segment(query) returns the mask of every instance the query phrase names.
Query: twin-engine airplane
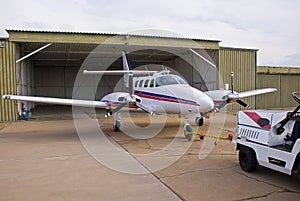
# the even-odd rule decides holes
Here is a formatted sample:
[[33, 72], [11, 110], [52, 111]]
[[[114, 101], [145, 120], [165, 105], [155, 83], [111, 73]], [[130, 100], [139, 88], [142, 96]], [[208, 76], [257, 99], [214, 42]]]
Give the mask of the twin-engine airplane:
[[3, 99], [54, 104], [68, 105], [86, 107], [104, 108], [108, 111], [104, 117], [113, 116], [113, 131], [118, 132], [121, 126], [121, 118], [120, 113], [122, 108], [140, 109], [152, 115], [164, 113], [169, 114], [178, 114], [180, 118], [183, 118], [185, 123], [184, 128], [185, 133], [193, 131], [188, 119], [195, 118], [196, 125], [201, 126], [204, 124], [203, 117], [209, 117], [209, 112], [218, 111], [227, 104], [235, 102], [247, 107], [249, 106], [239, 99], [249, 96], [272, 92], [278, 90], [273, 88], [267, 88], [238, 93], [232, 90], [219, 90], [204, 92], [190, 86], [185, 80], [165, 69], [161, 71], [141, 71], [131, 70], [128, 61], [126, 53], [122, 51], [123, 70], [119, 71], [92, 71], [84, 70], [83, 73], [87, 75], [119, 74], [124, 75], [124, 84], [129, 92], [113, 92], [103, 97], [100, 101], [82, 100], [40, 97], [25, 96], [9, 95], [4, 95]]

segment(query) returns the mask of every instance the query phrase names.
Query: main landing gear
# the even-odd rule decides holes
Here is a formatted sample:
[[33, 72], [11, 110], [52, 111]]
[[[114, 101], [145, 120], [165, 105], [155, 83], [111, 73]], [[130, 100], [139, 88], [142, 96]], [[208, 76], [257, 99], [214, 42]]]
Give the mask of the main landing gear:
[[184, 125], [184, 132], [185, 138], [189, 141], [191, 141], [192, 137], [193, 133], [192, 135], [193, 130], [190, 124], [188, 123]]
[[204, 122], [204, 121], [203, 117], [197, 117], [195, 120], [196, 125], [199, 126], [203, 126]]
[[114, 132], [118, 132], [120, 131], [121, 123], [121, 118], [120, 113], [116, 112], [118, 113], [114, 113], [113, 116], [113, 128]]
[[[190, 124], [189, 125], [189, 120], [190, 119], [186, 118], [184, 120], [185, 125], [184, 126], [184, 132], [185, 138], [189, 141], [191, 141], [193, 136], [193, 130]], [[203, 126], [204, 122], [204, 121], [203, 117], [197, 117], [195, 120], [196, 125], [199, 126]], [[203, 137], [200, 137], [200, 139], [203, 139]]]

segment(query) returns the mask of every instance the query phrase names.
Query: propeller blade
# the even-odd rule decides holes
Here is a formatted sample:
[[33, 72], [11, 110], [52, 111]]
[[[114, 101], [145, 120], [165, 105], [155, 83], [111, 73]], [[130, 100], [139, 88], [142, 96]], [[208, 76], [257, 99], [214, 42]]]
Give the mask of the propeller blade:
[[230, 78], [231, 82], [231, 93], [235, 92], [234, 91], [234, 74], [235, 73], [231, 72], [231, 80]]
[[236, 101], [236, 102], [244, 107], [248, 108], [249, 110], [250, 107], [251, 106], [239, 99], [237, 100]]
[[215, 112], [219, 112], [219, 110], [220, 110], [225, 106], [228, 104], [227, 100], [223, 101], [219, 106], [215, 106], [214, 111]]
[[119, 99], [124, 99], [119, 101], [122, 101], [119, 106], [115, 108], [108, 111], [105, 115], [106, 118], [109, 117], [120, 110], [127, 105], [136, 105], [140, 103], [141, 103], [141, 98], [138, 96], [133, 94], [133, 91], [132, 94], [130, 97], [130, 98], [123, 97], [119, 97]]

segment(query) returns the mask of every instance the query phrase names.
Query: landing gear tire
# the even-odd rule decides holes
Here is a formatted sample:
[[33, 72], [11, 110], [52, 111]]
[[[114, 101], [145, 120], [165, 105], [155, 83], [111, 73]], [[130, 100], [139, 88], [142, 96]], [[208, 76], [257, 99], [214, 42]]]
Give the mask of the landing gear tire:
[[239, 163], [242, 169], [243, 170], [247, 172], [252, 172], [256, 170], [258, 163], [257, 161], [255, 151], [248, 147], [241, 147], [239, 153]]
[[189, 141], [191, 141], [192, 137], [192, 134], [189, 133], [193, 132], [191, 125], [187, 124], [184, 126], [184, 132], [185, 138]]
[[203, 126], [204, 122], [204, 121], [203, 117], [197, 117], [195, 120], [196, 125], [199, 126]]
[[116, 125], [114, 125], [113, 128], [114, 132], [119, 132], [120, 130], [120, 128]]
[[113, 128], [114, 132], [119, 132], [122, 124], [121, 121], [122, 120], [118, 117], [114, 117], [114, 119]]

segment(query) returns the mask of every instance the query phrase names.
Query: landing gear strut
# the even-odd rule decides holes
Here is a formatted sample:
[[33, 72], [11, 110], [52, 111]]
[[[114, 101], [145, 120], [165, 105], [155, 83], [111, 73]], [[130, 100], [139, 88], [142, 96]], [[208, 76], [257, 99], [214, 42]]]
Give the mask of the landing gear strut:
[[113, 116], [113, 128], [114, 132], [119, 132], [120, 131], [121, 123], [121, 118], [119, 113], [114, 113]]
[[193, 140], [192, 139], [192, 134], [193, 130], [190, 124], [189, 125], [189, 120], [190, 119], [186, 118], [184, 120], [185, 125], [184, 126], [184, 132], [185, 138], [189, 141]]
[[191, 141], [192, 137], [192, 132], [193, 132], [192, 128], [190, 124], [185, 124], [184, 128], [184, 132], [185, 138], [189, 141]]

